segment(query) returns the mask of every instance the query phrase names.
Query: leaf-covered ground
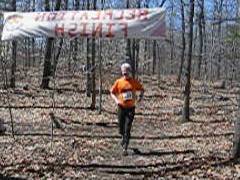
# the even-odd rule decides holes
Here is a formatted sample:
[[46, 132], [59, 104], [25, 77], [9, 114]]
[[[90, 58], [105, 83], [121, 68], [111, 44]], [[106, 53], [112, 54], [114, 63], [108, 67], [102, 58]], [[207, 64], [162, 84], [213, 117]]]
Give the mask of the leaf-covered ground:
[[[52, 111], [52, 90], [42, 90], [37, 87], [38, 82], [31, 79], [31, 83], [19, 84], [15, 90], [10, 90], [10, 104], [16, 108], [12, 109], [14, 122], [15, 140], [11, 137], [11, 126], [8, 106], [6, 90], [1, 90], [0, 113], [0, 118], [4, 120], [7, 130], [6, 134], [0, 136], [0, 178], [12, 177], [25, 179], [64, 179], [68, 178], [93, 179], [154, 179], [162, 177], [162, 179], [235, 179], [240, 178], [240, 164], [234, 163], [229, 160], [231, 155], [234, 119], [237, 108], [236, 103], [236, 96], [237, 88], [233, 86], [225, 89], [213, 89], [210, 83], [205, 85], [201, 82], [192, 82], [191, 115], [191, 122], [181, 124], [181, 110], [183, 102], [182, 89], [175, 83], [174, 77], [162, 77], [159, 85], [155, 77], [141, 77], [146, 90], [144, 101], [138, 105], [132, 131], [132, 137], [128, 156], [124, 157], [120, 147], [120, 137], [118, 133], [116, 114], [116, 108], [108, 93], [103, 94], [103, 111], [100, 116], [97, 111], [90, 110], [91, 99], [85, 96], [82, 78], [76, 77], [58, 79], [54, 96], [56, 106], [54, 110], [54, 118], [59, 123], [59, 127], [54, 126], [53, 142], [51, 135], [51, 119], [50, 115]], [[108, 80], [104, 85], [106, 93], [113, 80]]]

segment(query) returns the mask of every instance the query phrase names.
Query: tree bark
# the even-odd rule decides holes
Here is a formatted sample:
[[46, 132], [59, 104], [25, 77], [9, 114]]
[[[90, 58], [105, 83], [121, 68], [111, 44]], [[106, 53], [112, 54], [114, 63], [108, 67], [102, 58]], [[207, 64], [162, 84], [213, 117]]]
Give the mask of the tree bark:
[[198, 19], [199, 35], [199, 54], [197, 68], [197, 77], [200, 78], [201, 76], [201, 68], [203, 56], [203, 30], [204, 14], [204, 0], [200, 0], [199, 7], [200, 5], [200, 11]]
[[153, 42], [153, 55], [152, 59], [153, 57], [152, 64], [152, 74], [154, 75], [155, 74], [156, 66], [156, 46], [157, 44], [155, 39]]
[[[73, 56], [73, 61], [76, 62], [77, 61], [78, 49], [78, 39], [77, 37], [74, 41]], [[75, 8], [73, 9], [78, 10], [80, 9], [80, 4], [79, 0], [75, 0]]]
[[[63, 38], [61, 38], [59, 44], [58, 49], [57, 47], [57, 52], [54, 58], [53, 65], [53, 67], [52, 72], [53, 70], [52, 75], [54, 76], [56, 72], [58, 61], [62, 50], [63, 42]], [[68, 8], [68, 0], [65, 0], [64, 6], [64, 10], [67, 10]]]
[[[40, 87], [43, 89], [48, 89], [49, 87], [50, 77], [52, 74], [52, 65], [51, 60], [52, 56], [53, 44], [54, 38], [47, 38], [46, 49], [44, 59], [44, 68], [43, 73], [42, 82]], [[50, 11], [50, 7], [49, 0], [45, 0], [45, 9], [46, 11]], [[61, 0], [57, 0], [55, 8], [56, 12], [58, 10], [60, 10]]]
[[[103, 85], [102, 81], [103, 83], [102, 72], [102, 49], [103, 43], [102, 39], [99, 39], [99, 111], [98, 111], [100, 115], [102, 112], [102, 95]], [[105, 0], [101, 0], [101, 10], [105, 9], [104, 8]]]
[[[87, 55], [86, 70], [87, 74], [85, 75], [87, 75], [86, 79], [87, 77], [86, 84], [86, 93], [87, 97], [91, 97], [91, 88], [92, 90], [91, 85], [91, 71], [90, 56], [90, 40], [88, 37], [86, 41], [87, 53], [86, 51]], [[89, 0], [87, 0], [87, 10], [91, 9], [90, 8], [90, 4]]]
[[[32, 64], [34, 68], [35, 64], [35, 60], [36, 62], [35, 53], [35, 39], [33, 38], [31, 38], [32, 53]], [[35, 0], [33, 0], [32, 11], [35, 12], [35, 11], [36, 7], [35, 9], [36, 4]]]
[[181, 58], [179, 71], [177, 81], [179, 83], [181, 79], [183, 68], [183, 66], [185, 58], [186, 41], [185, 38], [185, 11], [184, 7], [185, 5], [183, 1], [184, 0], [181, 0], [181, 14], [182, 24], [181, 22], [182, 27], [182, 31], [181, 35], [182, 41]]
[[174, 11], [174, 4], [172, 0], [171, 9], [171, 14], [172, 16], [170, 18], [170, 30], [171, 28], [170, 33], [170, 40], [171, 44], [170, 51], [170, 65], [169, 70], [170, 68], [170, 74], [174, 73], [173, 72], [173, 67], [172, 67], [174, 59], [174, 48], [175, 44], [174, 39], [174, 15], [173, 17]]
[[[18, 41], [14, 40], [12, 42], [12, 55], [11, 70], [10, 82], [10, 86], [11, 88], [15, 88], [16, 84], [15, 74], [16, 70], [16, 65], [17, 49], [17, 42]], [[11, 4], [12, 6], [12, 10], [15, 11], [16, 11], [16, 0], [12, 0]]]
[[[92, 40], [92, 63], [91, 61], [92, 65], [91, 63], [92, 68], [91, 72], [92, 78], [91, 77], [92, 81], [92, 97], [91, 108], [93, 111], [96, 107], [96, 70], [95, 65], [96, 49], [96, 41], [94, 37]], [[93, 10], [96, 10], [97, 0], [94, 0], [93, 3]]]
[[218, 51], [218, 55], [217, 70], [217, 79], [220, 79], [222, 62], [222, 45], [221, 41], [222, 35], [221, 37], [222, 31], [222, 14], [223, 4], [223, 0], [220, 0], [220, 4], [218, 10], [218, 22], [219, 20], [218, 29], [218, 47], [219, 45]]
[[[235, 128], [234, 131], [235, 129], [233, 140], [233, 147], [232, 152], [232, 156], [236, 161], [240, 156], [240, 91], [238, 91], [238, 98], [237, 96], [238, 108], [237, 115], [235, 121], [235, 125], [234, 123]], [[236, 16], [238, 19], [240, 16], [240, 0], [238, 0], [237, 6], [238, 10]]]
[[132, 42], [132, 47], [131, 45], [132, 52], [131, 61], [130, 61], [132, 69], [132, 75], [135, 79], [136, 69], [136, 39], [134, 39], [130, 42]]
[[[126, 54], [126, 58], [127, 56], [126, 62], [130, 64], [132, 69], [132, 75], [134, 78], [135, 74], [135, 64], [134, 60], [135, 61], [133, 57], [133, 52], [135, 49], [134, 50], [135, 46], [134, 43], [129, 39], [127, 39]], [[126, 2], [126, 8], [129, 9], [130, 7], [130, 1], [128, 0]]]
[[238, 106], [238, 110], [234, 125], [234, 129], [235, 131], [233, 139], [233, 145], [232, 156], [235, 160], [236, 159], [240, 157], [240, 91], [238, 91], [238, 100], [237, 98]]
[[190, 120], [190, 115], [189, 111], [190, 103], [191, 83], [191, 70], [192, 54], [193, 36], [193, 29], [194, 23], [193, 25], [194, 9], [194, 0], [190, 0], [190, 4], [189, 5], [190, 9], [189, 24], [190, 28], [189, 26], [189, 46], [187, 60], [186, 78], [186, 82], [184, 92], [184, 99], [183, 116], [183, 122], [186, 122]]

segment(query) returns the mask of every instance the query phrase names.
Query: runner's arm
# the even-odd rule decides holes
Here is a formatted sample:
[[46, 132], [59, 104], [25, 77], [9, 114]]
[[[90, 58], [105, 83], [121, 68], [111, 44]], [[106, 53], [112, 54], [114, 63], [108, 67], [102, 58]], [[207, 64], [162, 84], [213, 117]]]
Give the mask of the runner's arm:
[[144, 94], [144, 88], [142, 84], [137, 80], [135, 80], [135, 85], [134, 83], [136, 91], [140, 91], [140, 93], [139, 97], [137, 101], [139, 102], [142, 101]]
[[119, 100], [117, 96], [118, 92], [118, 81], [115, 81], [115, 82], [110, 91], [112, 99], [114, 100], [116, 104], [119, 104]]
[[113, 100], [114, 100], [116, 104], [119, 104], [119, 101], [116, 95], [117, 94], [115, 94], [111, 92], [111, 96]]
[[141, 102], [143, 98], [144, 94], [144, 90], [143, 88], [140, 92], [140, 93], [139, 97], [138, 102]]

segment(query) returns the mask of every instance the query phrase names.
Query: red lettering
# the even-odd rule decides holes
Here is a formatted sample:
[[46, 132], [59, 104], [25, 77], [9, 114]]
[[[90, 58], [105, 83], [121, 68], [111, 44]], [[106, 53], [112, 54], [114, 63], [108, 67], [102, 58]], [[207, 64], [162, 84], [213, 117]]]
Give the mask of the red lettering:
[[124, 33], [124, 35], [125, 38], [128, 37], [128, 24], [126, 23], [120, 23], [120, 25], [124, 27], [122, 29]]
[[47, 21], [52, 21], [56, 19], [57, 15], [57, 13], [56, 12], [52, 12], [50, 13], [49, 13], [47, 17]]
[[94, 37], [99, 36], [97, 37], [102, 37], [102, 23], [99, 23], [96, 27], [96, 25], [97, 24], [93, 23], [93, 29], [92, 36]]
[[55, 29], [55, 36], [58, 37], [63, 37], [64, 35], [64, 24], [60, 24], [62, 25], [60, 27], [59, 24], [56, 24]]
[[77, 24], [75, 23], [71, 23], [70, 26], [68, 33], [68, 34], [71, 38], [76, 36], [77, 34], [76, 30], [77, 32]]
[[61, 13], [57, 13], [57, 17], [55, 18], [58, 20], [63, 20], [66, 13], [64, 12], [59, 12]]
[[58, 13], [58, 18], [57, 19], [61, 21], [63, 20], [66, 13], [65, 12], [62, 12]]
[[81, 23], [81, 24], [83, 28], [80, 34], [82, 37], [88, 37], [89, 35], [87, 32], [87, 23]]
[[129, 10], [128, 13], [129, 16], [124, 17], [128, 20], [131, 20], [135, 18], [135, 11], [137, 10], [133, 9], [135, 10]]
[[42, 18], [42, 13], [37, 13], [34, 18], [35, 21], [40, 21], [38, 20]]
[[48, 13], [37, 13], [39, 14], [35, 17], [35, 21], [44, 21], [45, 17], [47, 14]]
[[82, 20], [84, 17], [86, 21], [87, 19], [88, 21], [88, 14], [89, 13], [86, 12], [82, 13], [80, 19]]
[[107, 32], [106, 37], [110, 38], [114, 37], [113, 30], [113, 26], [116, 24], [112, 23], [107, 23], [108, 29], [108, 34]]
[[124, 16], [124, 10], [121, 10], [119, 14], [121, 15], [119, 16], [114, 17], [115, 20], [123, 20]]
[[138, 18], [141, 20], [147, 20], [148, 19], [148, 15], [149, 13], [148, 9], [140, 9], [138, 14]]
[[75, 17], [77, 13], [77, 11], [73, 11], [75, 12], [72, 12], [72, 16], [71, 19], [74, 20], [75, 20]]
[[104, 19], [108, 18], [107, 17], [111, 20], [113, 19], [113, 11], [111, 10], [106, 10], [104, 15]]
[[95, 20], [100, 20], [101, 12], [102, 11], [97, 11], [96, 14], [95, 18], [93, 15], [92, 19]]

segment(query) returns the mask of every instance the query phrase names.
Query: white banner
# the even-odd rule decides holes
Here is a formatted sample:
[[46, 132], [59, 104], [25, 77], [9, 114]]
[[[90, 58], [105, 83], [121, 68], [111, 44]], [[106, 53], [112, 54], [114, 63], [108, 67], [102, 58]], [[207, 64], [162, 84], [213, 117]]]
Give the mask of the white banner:
[[12, 40], [17, 38], [30, 37], [42, 37], [42, 36], [59, 38], [57, 37], [74, 38], [78, 37], [101, 38], [136, 38], [159, 39], [165, 36], [166, 27], [165, 22], [165, 10], [161, 8], [156, 8], [152, 9], [137, 9], [115, 10], [93, 11], [66, 11], [44, 12], [32, 12], [28, 13], [12, 12], [4, 13], [4, 26], [2, 34], [2, 40]]

